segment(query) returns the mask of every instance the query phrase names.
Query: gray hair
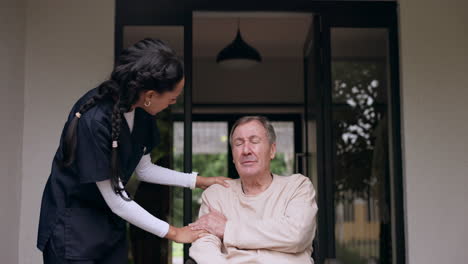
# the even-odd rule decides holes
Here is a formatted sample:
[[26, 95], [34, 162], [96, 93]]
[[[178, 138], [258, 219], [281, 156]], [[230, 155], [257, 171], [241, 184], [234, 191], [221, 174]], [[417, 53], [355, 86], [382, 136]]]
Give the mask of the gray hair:
[[253, 121], [257, 121], [265, 128], [268, 139], [270, 144], [276, 143], [276, 135], [273, 127], [271, 123], [266, 117], [262, 116], [246, 116], [239, 118], [234, 124], [230, 132], [229, 139], [230, 144], [232, 145], [232, 137], [234, 132], [237, 127], [246, 123]]

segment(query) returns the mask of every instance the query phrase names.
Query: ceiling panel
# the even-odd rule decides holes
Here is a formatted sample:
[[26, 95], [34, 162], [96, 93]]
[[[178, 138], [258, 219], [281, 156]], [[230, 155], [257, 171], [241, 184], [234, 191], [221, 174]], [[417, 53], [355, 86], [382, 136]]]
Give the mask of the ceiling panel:
[[239, 26], [243, 39], [250, 45], [257, 49], [264, 58], [294, 58], [302, 56], [304, 43], [311, 23], [311, 16], [298, 16], [286, 17], [282, 16], [270, 17], [241, 17], [195, 17], [193, 23], [194, 52], [194, 57], [205, 58], [215, 58], [220, 50], [233, 41], [237, 32]]

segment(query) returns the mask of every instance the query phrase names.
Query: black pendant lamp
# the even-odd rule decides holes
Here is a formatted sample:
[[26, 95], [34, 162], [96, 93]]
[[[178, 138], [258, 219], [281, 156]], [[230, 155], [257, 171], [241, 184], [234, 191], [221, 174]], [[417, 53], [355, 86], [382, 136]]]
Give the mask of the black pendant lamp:
[[243, 40], [240, 32], [239, 21], [238, 19], [238, 28], [236, 38], [228, 45], [218, 53], [216, 62], [219, 64], [228, 68], [233, 68], [237, 69], [246, 68], [250, 67], [261, 62], [262, 60], [260, 53], [254, 48], [248, 44]]

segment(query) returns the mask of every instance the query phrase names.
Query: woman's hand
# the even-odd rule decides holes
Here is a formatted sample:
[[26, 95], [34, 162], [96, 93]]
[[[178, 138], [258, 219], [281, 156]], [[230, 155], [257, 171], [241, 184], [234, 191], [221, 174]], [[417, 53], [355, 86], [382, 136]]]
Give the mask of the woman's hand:
[[170, 226], [169, 230], [165, 238], [174, 241], [178, 243], [191, 243], [201, 237], [205, 234], [207, 234], [207, 230], [193, 230], [188, 226], [187, 226], [180, 228]]
[[220, 212], [216, 210], [209, 206], [209, 213], [204, 215], [199, 218], [196, 222], [189, 224], [190, 228], [195, 231], [205, 230], [214, 235], [218, 237], [222, 240], [224, 236], [225, 229], [227, 218]]
[[233, 179], [231, 179], [226, 177], [219, 177], [221, 176], [215, 177], [207, 177], [197, 176], [196, 183], [196, 187], [203, 189], [205, 189], [214, 184], [219, 184], [225, 187], [229, 187], [229, 184], [226, 182]]

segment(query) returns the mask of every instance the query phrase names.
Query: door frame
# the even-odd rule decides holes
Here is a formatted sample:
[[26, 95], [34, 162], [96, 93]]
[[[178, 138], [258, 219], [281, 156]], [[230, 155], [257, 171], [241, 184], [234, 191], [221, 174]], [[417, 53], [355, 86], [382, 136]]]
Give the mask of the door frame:
[[[398, 35], [397, 2], [361, 1], [325, 1], [295, 0], [275, 2], [265, 0], [255, 1], [244, 0], [232, 1], [200, 0], [177, 0], [165, 1], [135, 0], [131, 2], [122, 0], [116, 0], [115, 43], [114, 49], [115, 59], [121, 53], [123, 44], [123, 30], [125, 26], [143, 25], [154, 26], [184, 26], [184, 56], [186, 79], [184, 94], [184, 172], [190, 172], [192, 168], [191, 158], [192, 118], [192, 29], [193, 13], [197, 11], [242, 12], [262, 11], [275, 12], [296, 12], [320, 14], [326, 23], [328, 18], [334, 18], [333, 25], [346, 22], [353, 21], [353, 25], [363, 25], [371, 19], [375, 25], [386, 26], [389, 30], [390, 85], [391, 89], [389, 101], [390, 143], [391, 173], [393, 177], [391, 194], [392, 208], [394, 212], [392, 220], [394, 263], [402, 264], [406, 263], [406, 250], [404, 220], [404, 200], [403, 183], [400, 96]], [[191, 190], [186, 189], [184, 193], [184, 224], [188, 224], [192, 219], [190, 207]], [[329, 101], [324, 104], [324, 119], [325, 125], [332, 120], [325, 113], [330, 110], [331, 105]], [[327, 158], [330, 154], [325, 153], [319, 160], [324, 160], [324, 175], [331, 170], [327, 164]], [[330, 201], [326, 201], [319, 204], [319, 208], [326, 208]], [[325, 81], [330, 79], [330, 71], [326, 70], [324, 78]], [[184, 258], [188, 257], [188, 246], [184, 245]], [[329, 70], [330, 65], [325, 65]], [[318, 141], [324, 140], [318, 137]], [[323, 57], [326, 64], [327, 59]]]

